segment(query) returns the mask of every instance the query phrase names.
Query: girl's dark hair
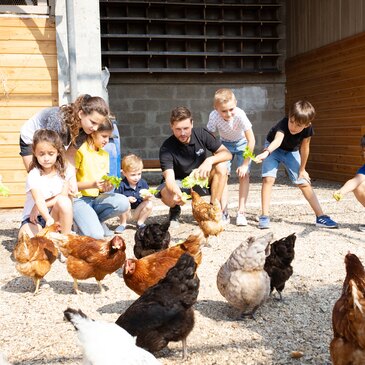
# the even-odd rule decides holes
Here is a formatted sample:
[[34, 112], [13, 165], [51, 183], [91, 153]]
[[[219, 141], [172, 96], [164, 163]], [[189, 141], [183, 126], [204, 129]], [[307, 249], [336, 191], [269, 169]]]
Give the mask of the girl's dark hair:
[[111, 122], [110, 118], [106, 118], [99, 126], [97, 130], [95, 131], [90, 135], [88, 135], [87, 140], [89, 144], [89, 145], [93, 145], [93, 139], [95, 135], [95, 134], [105, 131], [112, 132], [114, 128], [112, 121]]
[[110, 112], [107, 104], [103, 98], [96, 96], [92, 96], [85, 94], [80, 96], [76, 99], [74, 103], [61, 106], [62, 118], [66, 124], [71, 136], [71, 144], [74, 144], [77, 137], [79, 133], [81, 126], [81, 120], [78, 114], [81, 111], [88, 115], [94, 112], [94, 111], [107, 118]]
[[57, 132], [50, 130], [40, 129], [35, 132], [33, 139], [32, 150], [33, 151], [32, 162], [31, 160], [29, 171], [34, 168], [38, 168], [42, 173], [43, 169], [39, 163], [35, 155], [35, 151], [37, 144], [42, 142], [46, 142], [52, 145], [57, 151], [58, 155], [54, 166], [55, 166], [56, 170], [61, 177], [65, 179], [66, 164], [65, 149], [63, 145], [63, 141]]

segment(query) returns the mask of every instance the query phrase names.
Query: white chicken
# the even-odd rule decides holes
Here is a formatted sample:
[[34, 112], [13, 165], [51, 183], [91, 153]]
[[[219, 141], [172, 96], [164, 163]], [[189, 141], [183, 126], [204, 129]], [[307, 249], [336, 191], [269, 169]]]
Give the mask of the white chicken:
[[273, 233], [269, 233], [264, 236], [257, 238], [251, 237], [236, 248], [225, 263], [221, 267], [217, 275], [217, 286], [220, 292], [232, 306], [236, 307], [242, 312], [242, 316], [253, 316], [255, 312], [261, 304], [267, 300], [270, 294], [270, 278], [264, 269], [265, 261], [270, 252], [269, 244], [273, 237]]
[[136, 339], [121, 327], [113, 323], [102, 321], [96, 321], [89, 318], [80, 310], [76, 310], [68, 307], [64, 312], [65, 318], [72, 323], [77, 331], [79, 339], [82, 345], [84, 352], [84, 365], [154, 365], [161, 364], [152, 354], [136, 345]]

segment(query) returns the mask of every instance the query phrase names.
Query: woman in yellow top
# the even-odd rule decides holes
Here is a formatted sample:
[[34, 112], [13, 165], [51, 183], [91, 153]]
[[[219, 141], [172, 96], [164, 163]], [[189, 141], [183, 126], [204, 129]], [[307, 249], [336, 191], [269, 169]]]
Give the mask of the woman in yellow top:
[[74, 205], [73, 209], [74, 217], [74, 221], [80, 234], [89, 236], [98, 239], [113, 235], [104, 222], [110, 218], [115, 217], [127, 212], [130, 208], [128, 198], [123, 195], [113, 192], [114, 186], [109, 182], [101, 178], [109, 173], [109, 153], [102, 148], [108, 143], [113, 130], [113, 123], [108, 119], [100, 124], [98, 130], [92, 133], [75, 154], [75, 159], [76, 177], [79, 190], [82, 196], [74, 200]]

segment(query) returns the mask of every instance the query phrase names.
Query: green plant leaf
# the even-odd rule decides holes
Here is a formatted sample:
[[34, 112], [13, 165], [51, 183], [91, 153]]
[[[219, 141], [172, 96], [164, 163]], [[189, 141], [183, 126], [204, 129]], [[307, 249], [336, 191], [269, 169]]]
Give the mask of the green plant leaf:
[[246, 158], [250, 158], [252, 161], [257, 162], [255, 154], [250, 150], [248, 146], [246, 146], [244, 151], [243, 152], [243, 156], [246, 160]]
[[5, 197], [9, 196], [10, 191], [8, 187], [6, 187], [1, 181], [0, 184], [0, 195], [5, 196]]
[[195, 186], [196, 185], [198, 185], [203, 188], [208, 188], [208, 178], [205, 178], [195, 177], [195, 175], [197, 171], [197, 169], [194, 169], [190, 174], [181, 181], [182, 185], [182, 187], [187, 188], [191, 188]]
[[122, 180], [123, 179], [116, 176], [110, 175], [112, 176], [107, 175], [103, 175], [101, 179], [109, 182], [116, 188], [118, 188], [119, 187]]

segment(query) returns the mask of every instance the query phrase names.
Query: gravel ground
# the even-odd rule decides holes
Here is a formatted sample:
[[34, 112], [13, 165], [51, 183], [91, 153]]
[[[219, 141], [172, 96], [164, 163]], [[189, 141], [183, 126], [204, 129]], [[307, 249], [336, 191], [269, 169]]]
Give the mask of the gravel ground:
[[[332, 308], [340, 293], [345, 273], [343, 259], [348, 250], [355, 253], [365, 262], [365, 234], [357, 230], [358, 223], [365, 223], [363, 208], [350, 193], [342, 202], [335, 202], [332, 198], [332, 193], [340, 185], [321, 181], [314, 181], [313, 185], [321, 202], [324, 211], [340, 223], [340, 228], [335, 230], [316, 228], [314, 224], [314, 215], [298, 189], [288, 186], [285, 180], [279, 181], [274, 187], [271, 212], [273, 231], [275, 239], [297, 232], [296, 255], [293, 262], [294, 274], [287, 283], [282, 302], [270, 299], [256, 312], [256, 319], [237, 320], [237, 311], [229, 306], [216, 287], [216, 276], [219, 269], [234, 249], [251, 235], [257, 236], [264, 233], [257, 228], [257, 218], [260, 207], [260, 180], [251, 183], [247, 215], [249, 226], [237, 227], [234, 219], [237, 206], [238, 184], [230, 184], [230, 206], [231, 223], [221, 235], [219, 244], [212, 240], [212, 247], [204, 248], [203, 261], [198, 271], [201, 282], [198, 300], [195, 306], [196, 325], [188, 338], [189, 357], [183, 364], [243, 364], [248, 365], [291, 364], [331, 364], [329, 356], [329, 343], [332, 337], [331, 320]], [[1, 210], [0, 215], [0, 288], [0, 352], [4, 353], [13, 364], [82, 364], [81, 350], [73, 327], [63, 320], [63, 312], [67, 306], [80, 308], [92, 318], [113, 322], [138, 296], [124, 284], [120, 271], [106, 277], [103, 283], [106, 290], [100, 294], [95, 280], [91, 279], [80, 283], [82, 294], [78, 296], [73, 293], [72, 280], [63, 264], [57, 260], [41, 285], [38, 295], [32, 295], [34, 289], [32, 280], [21, 276], [15, 269], [11, 254], [14, 247], [21, 214], [21, 210]], [[183, 225], [171, 231], [173, 243], [185, 238], [197, 227], [192, 218], [189, 204], [183, 208]], [[172, 343], [158, 355], [161, 364], [181, 364], [181, 343]], [[149, 221], [154, 222], [166, 220], [168, 209], [156, 200], [156, 209]], [[134, 227], [130, 226], [123, 235], [127, 243], [127, 257], [133, 256]], [[303, 356], [297, 359], [291, 359], [291, 351], [301, 351]], [[109, 226], [116, 227], [117, 221], [112, 219]]]

